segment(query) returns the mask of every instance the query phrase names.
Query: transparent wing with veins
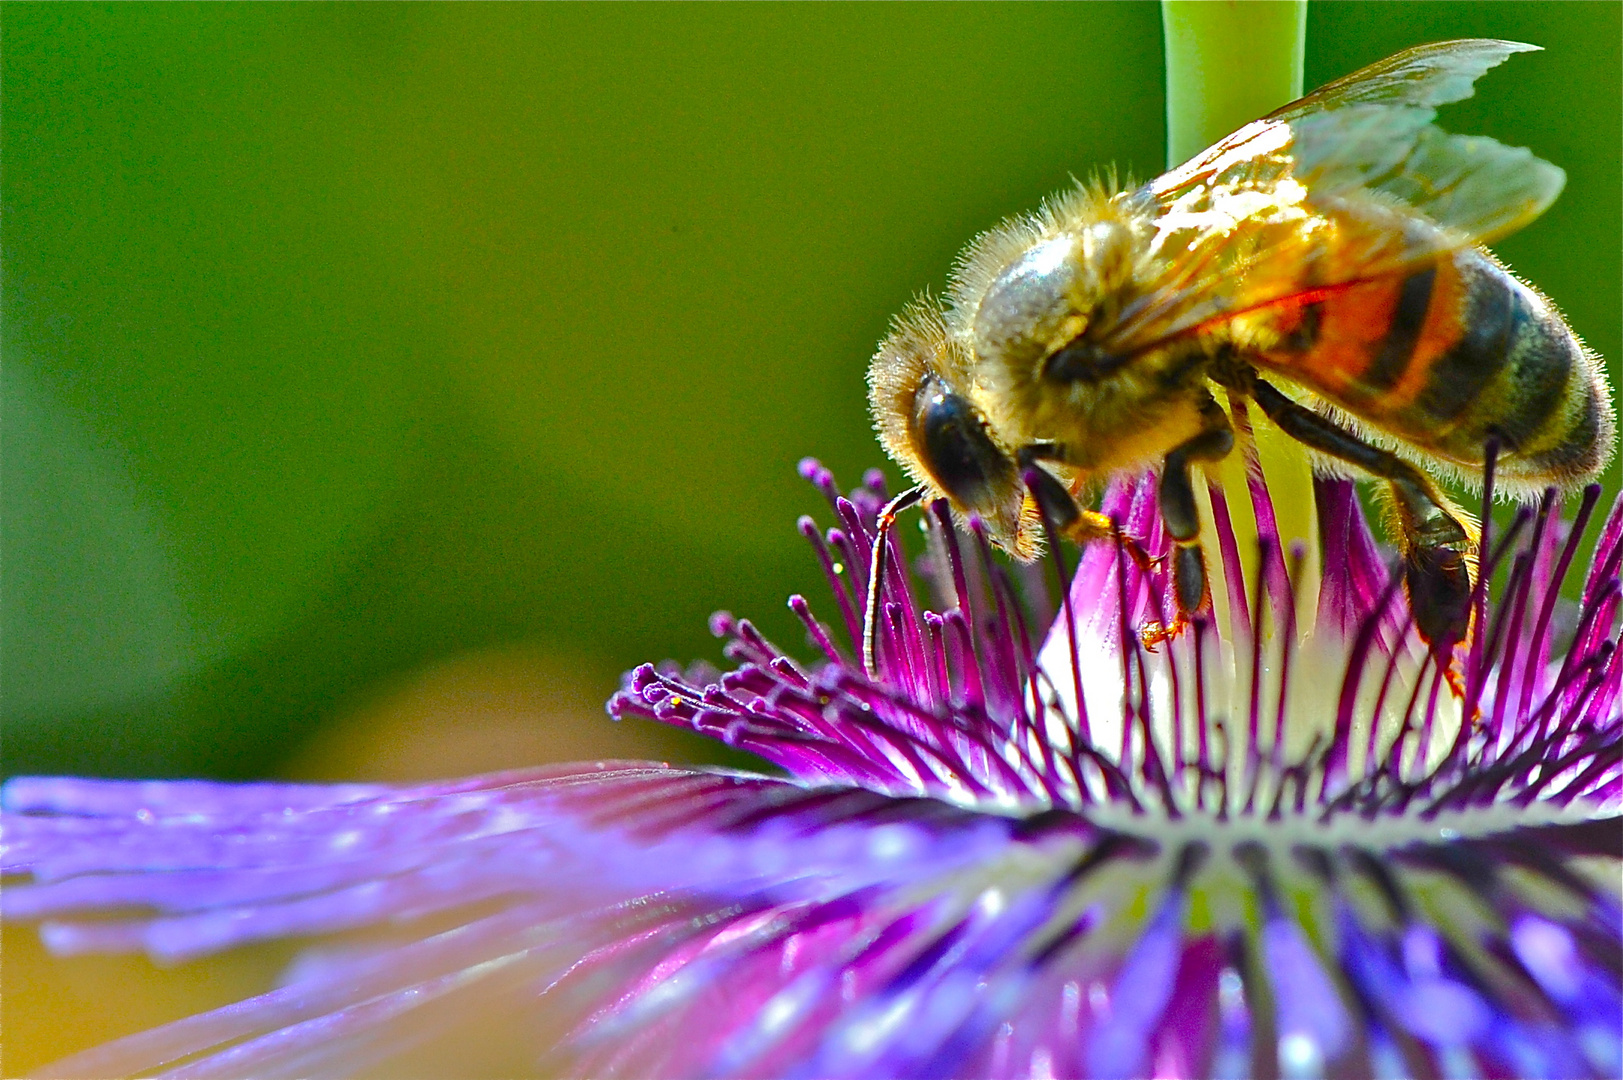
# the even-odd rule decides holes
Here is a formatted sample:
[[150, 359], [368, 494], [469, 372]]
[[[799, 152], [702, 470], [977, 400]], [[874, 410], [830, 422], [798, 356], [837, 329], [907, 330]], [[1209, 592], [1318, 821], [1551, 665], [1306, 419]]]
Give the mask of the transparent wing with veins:
[[1125, 355], [1226, 319], [1345, 284], [1404, 271], [1462, 246], [1490, 241], [1527, 225], [1554, 201], [1566, 181], [1563, 171], [1524, 148], [1507, 147], [1490, 138], [1449, 134], [1433, 125], [1436, 106], [1470, 96], [1476, 78], [1514, 53], [1535, 50], [1535, 45], [1470, 39], [1413, 48], [1335, 82], [1245, 127], [1125, 198], [1141, 203], [1154, 229], [1143, 288], [1098, 329], [1100, 344]]

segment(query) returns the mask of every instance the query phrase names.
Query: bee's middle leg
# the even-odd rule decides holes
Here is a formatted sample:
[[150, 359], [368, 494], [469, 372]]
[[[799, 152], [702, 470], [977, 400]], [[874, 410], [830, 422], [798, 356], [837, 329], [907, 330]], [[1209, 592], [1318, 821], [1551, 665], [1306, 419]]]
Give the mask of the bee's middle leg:
[[1203, 430], [1171, 450], [1165, 457], [1158, 493], [1158, 504], [1163, 523], [1173, 542], [1171, 575], [1179, 625], [1205, 607], [1209, 601], [1209, 588], [1203, 551], [1199, 540], [1200, 522], [1190, 468], [1192, 462], [1221, 460], [1232, 451], [1234, 438], [1228, 415], [1208, 393], [1200, 407]]

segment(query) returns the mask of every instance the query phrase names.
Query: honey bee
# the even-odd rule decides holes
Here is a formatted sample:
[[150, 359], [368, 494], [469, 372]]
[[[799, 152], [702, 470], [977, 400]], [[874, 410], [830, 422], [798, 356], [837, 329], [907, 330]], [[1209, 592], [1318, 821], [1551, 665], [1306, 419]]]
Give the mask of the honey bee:
[[1181, 623], [1211, 602], [1190, 467], [1225, 457], [1236, 444], [1229, 410], [1244, 399], [1322, 462], [1351, 467], [1387, 484], [1414, 623], [1435, 650], [1450, 651], [1468, 632], [1477, 540], [1476, 525], [1441, 494], [1432, 473], [1479, 484], [1489, 446], [1497, 446], [1496, 477], [1512, 493], [1578, 485], [1599, 475], [1612, 451], [1616, 421], [1600, 359], [1581, 343], [1549, 300], [1514, 276], [1481, 245], [1523, 227], [1551, 205], [1565, 183], [1564, 171], [1525, 150], [1433, 126], [1436, 106], [1469, 97], [1482, 73], [1534, 45], [1464, 39], [1413, 48], [1340, 79], [1246, 126], [1148, 184], [1123, 191], [1095, 182], [980, 236], [963, 252], [945, 305], [922, 300], [901, 316], [871, 362], [870, 401], [883, 446], [917, 484], [888, 507], [883, 526], [907, 503], [944, 497], [960, 519], [977, 514], [995, 544], [1021, 560], [1036, 556], [1045, 524], [1079, 544], [1111, 535], [1110, 522], [1076, 502], [1085, 484], [1126, 471], [1159, 468], [1159, 510], [1173, 545], [1170, 574]]

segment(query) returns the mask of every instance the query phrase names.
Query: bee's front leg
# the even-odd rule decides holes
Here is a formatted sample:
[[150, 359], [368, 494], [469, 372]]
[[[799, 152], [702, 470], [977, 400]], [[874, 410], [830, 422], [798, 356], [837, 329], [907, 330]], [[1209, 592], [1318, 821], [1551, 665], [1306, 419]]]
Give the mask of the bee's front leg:
[[1110, 516], [1081, 508], [1066, 485], [1036, 463], [1042, 460], [1059, 460], [1057, 449], [1047, 444], [1034, 444], [1021, 449], [1017, 455], [1023, 471], [1023, 479], [1046, 522], [1056, 533], [1081, 546], [1097, 540], [1115, 539], [1120, 543], [1125, 554], [1140, 568], [1147, 571], [1155, 567], [1160, 561], [1148, 553], [1136, 538], [1120, 533]]
[[1350, 463], [1379, 478], [1387, 480], [1394, 496], [1399, 542], [1405, 557], [1405, 585], [1417, 630], [1439, 656], [1446, 656], [1469, 632], [1477, 536], [1436, 491], [1428, 476], [1392, 452], [1371, 446], [1319, 414], [1295, 402], [1265, 382], [1256, 379], [1249, 392], [1267, 416], [1287, 434], [1314, 450]]
[[1174, 543], [1171, 571], [1174, 597], [1177, 607], [1177, 622], [1163, 634], [1169, 638], [1192, 616], [1209, 604], [1209, 588], [1203, 551], [1199, 540], [1200, 522], [1190, 468], [1191, 463], [1198, 461], [1217, 461], [1227, 456], [1233, 448], [1234, 438], [1228, 415], [1209, 393], [1205, 393], [1200, 409], [1204, 430], [1175, 447], [1165, 457], [1158, 493], [1158, 502], [1163, 523]]
[[1039, 443], [1020, 448], [1017, 455], [1026, 485], [1048, 525], [1058, 534], [1080, 545], [1114, 536], [1115, 529], [1108, 516], [1081, 508], [1064, 483], [1036, 462], [1044, 460], [1060, 460], [1058, 450], [1051, 445]]

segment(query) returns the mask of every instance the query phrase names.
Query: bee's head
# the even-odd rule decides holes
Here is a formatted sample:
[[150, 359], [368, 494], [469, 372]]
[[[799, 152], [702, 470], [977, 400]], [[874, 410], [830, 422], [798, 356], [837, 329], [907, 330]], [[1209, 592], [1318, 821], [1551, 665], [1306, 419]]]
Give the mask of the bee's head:
[[1019, 558], [1030, 559], [1038, 553], [1040, 530], [1036, 510], [1023, 485], [1014, 458], [1001, 443], [982, 410], [961, 387], [968, 362], [967, 350], [950, 338], [936, 309], [917, 304], [900, 319], [876, 354], [869, 371], [870, 402], [881, 440], [890, 456], [934, 497], [945, 497], [958, 516], [979, 515], [994, 543]]

